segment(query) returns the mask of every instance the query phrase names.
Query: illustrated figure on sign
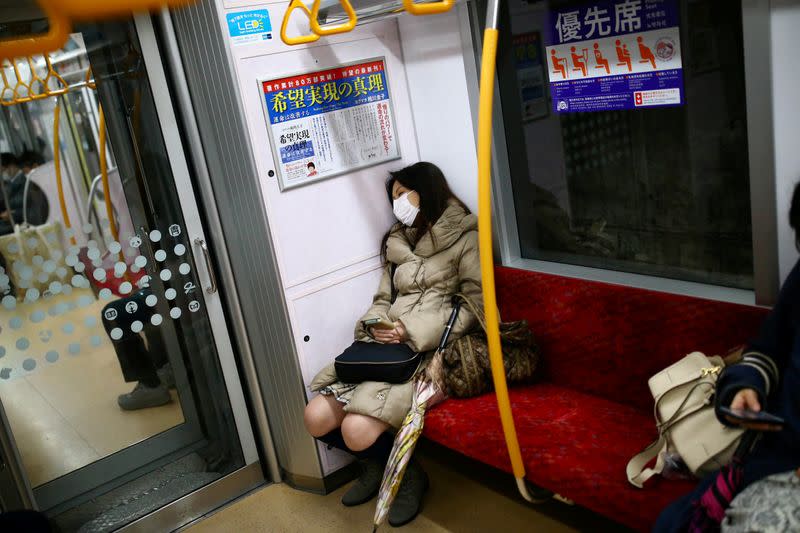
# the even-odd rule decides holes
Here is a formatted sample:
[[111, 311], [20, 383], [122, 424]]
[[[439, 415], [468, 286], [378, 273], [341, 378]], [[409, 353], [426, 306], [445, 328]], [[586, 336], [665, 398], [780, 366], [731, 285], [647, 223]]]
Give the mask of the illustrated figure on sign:
[[559, 73], [562, 75], [562, 79], [567, 79], [568, 75], [566, 67], [566, 58], [560, 58], [556, 55], [556, 51], [554, 48], [551, 52], [553, 67], [553, 73]]
[[618, 66], [622, 66], [627, 65], [628, 71], [631, 72], [632, 70], [632, 62], [631, 55], [627, 47], [627, 44], [622, 44], [621, 40], [616, 40], [616, 52], [618, 57], [619, 63], [617, 63]]
[[597, 65], [596, 64], [596, 69], [600, 68], [604, 68], [609, 75], [610, 73], [610, 66], [608, 60], [604, 58], [603, 54], [599, 47], [599, 43], [594, 43], [594, 53]]
[[313, 162], [309, 162], [307, 166], [308, 171], [307, 176], [310, 177], [316, 176], [318, 173], [316, 170], [315, 164]]
[[580, 71], [585, 78], [588, 74], [587, 59], [588, 50], [583, 48], [580, 54], [576, 53], [576, 48], [574, 45], [571, 49], [571, 56], [574, 67], [573, 70], [576, 71]]
[[641, 57], [640, 63], [651, 63], [653, 69], [657, 69], [656, 64], [655, 56], [650, 48], [646, 45], [644, 43], [643, 37], [639, 36], [637, 40]]

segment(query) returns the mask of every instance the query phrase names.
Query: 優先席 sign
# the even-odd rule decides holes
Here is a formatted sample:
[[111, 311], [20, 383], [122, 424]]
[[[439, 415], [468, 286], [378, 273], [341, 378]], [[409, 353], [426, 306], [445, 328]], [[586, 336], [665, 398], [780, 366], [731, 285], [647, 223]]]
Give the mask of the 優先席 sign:
[[259, 80], [268, 127], [278, 171], [279, 182], [282, 190], [396, 159], [400, 157], [393, 110], [391, 103], [384, 59], [374, 59], [366, 62], [274, 80]]
[[678, 6], [675, 0], [598, 0], [577, 8], [554, 10], [550, 15], [546, 52], [553, 110], [558, 113], [599, 111], [682, 105], [684, 101]]

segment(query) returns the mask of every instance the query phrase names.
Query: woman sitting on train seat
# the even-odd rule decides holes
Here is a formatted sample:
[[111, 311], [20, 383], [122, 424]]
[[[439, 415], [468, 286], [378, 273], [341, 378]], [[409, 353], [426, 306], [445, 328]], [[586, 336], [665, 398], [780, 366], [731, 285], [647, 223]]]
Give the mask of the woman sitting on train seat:
[[[760, 432], [760, 438], [749, 453], [743, 458], [739, 477], [725, 469], [710, 476], [699, 484], [693, 492], [674, 502], [663, 511], [654, 528], [657, 533], [709, 530], [720, 527], [719, 521], [735, 496], [748, 486], [775, 474], [785, 473], [789, 476], [800, 467], [800, 262], [798, 262], [785, 281], [775, 306], [766, 319], [757, 338], [746, 348], [742, 362], [725, 370], [717, 384], [716, 395], [717, 416], [725, 425], [736, 426], [736, 422], [719, 413], [722, 406], [753, 411], [763, 411], [776, 415], [785, 421], [784, 427], [756, 423], [740, 424], [753, 432]], [[800, 249], [800, 183], [795, 188], [790, 211], [790, 225], [794, 230], [798, 249]], [[744, 531], [733, 522], [742, 522], [741, 509], [732, 509], [722, 526], [737, 531]], [[771, 502], [776, 507], [796, 504], [797, 499]], [[791, 513], [800, 513], [800, 509], [794, 509]]]
[[[383, 238], [382, 247], [385, 269], [372, 305], [363, 318], [357, 322], [354, 338], [358, 341], [385, 343], [406, 343], [416, 352], [430, 352], [438, 346], [445, 324], [452, 311], [452, 296], [460, 292], [481, 307], [482, 297], [478, 246], [477, 217], [453, 194], [440, 169], [429, 163], [421, 162], [392, 173], [386, 189], [398, 221]], [[379, 489], [385, 464], [393, 443], [391, 428], [399, 428], [412, 403], [412, 382], [399, 385], [367, 382], [356, 385], [339, 383], [332, 363], [320, 372], [311, 384], [311, 390], [320, 392], [305, 409], [305, 424], [310, 434], [330, 446], [350, 451], [360, 460], [361, 476], [342, 498], [344, 506], [360, 505], [375, 497]], [[390, 525], [398, 527], [417, 517], [428, 482], [427, 476], [418, 463], [411, 461], [388, 517]], [[473, 329], [477, 322], [468, 309], [463, 308], [451, 333], [451, 341]], [[392, 330], [364, 329], [361, 321], [378, 316], [395, 324]]]

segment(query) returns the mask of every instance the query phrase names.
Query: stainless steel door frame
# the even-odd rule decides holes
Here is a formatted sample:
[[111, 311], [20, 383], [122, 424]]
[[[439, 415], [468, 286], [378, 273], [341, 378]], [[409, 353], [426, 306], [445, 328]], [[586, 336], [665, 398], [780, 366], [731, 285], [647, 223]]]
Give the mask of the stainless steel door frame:
[[[196, 197], [185, 154], [174, 108], [152, 21], [149, 15], [137, 15], [134, 20], [142, 51], [143, 59], [150, 83], [166, 148], [184, 219], [187, 234], [191, 243], [208, 242], [196, 201]], [[202, 290], [202, 295], [210, 323], [225, 383], [246, 465], [258, 462], [259, 458], [249, 417], [243, 389], [239, 377], [226, 319], [219, 291]], [[206, 269], [204, 286], [215, 285], [215, 271]], [[195, 252], [201, 251], [196, 247]]]
[[220, 217], [211, 181], [210, 171], [206, 162], [206, 156], [188, 88], [188, 84], [171, 16], [168, 10], [164, 8], [158, 17], [161, 33], [164, 39], [165, 57], [170, 70], [177, 99], [177, 105], [184, 127], [185, 139], [196, 174], [196, 181], [205, 208], [207, 229], [211, 235], [223, 285], [230, 288], [225, 294], [234, 332], [240, 341], [238, 345], [243, 374], [248, 390], [251, 410], [257, 430], [260, 447], [265, 455], [266, 467], [273, 481], [281, 481], [281, 473], [264, 402], [259, 383], [253, 353], [247, 338], [247, 333], [229, 255], [226, 245]]
[[[229, 304], [232, 314], [242, 310], [234, 325], [243, 362], [251, 352], [256, 374], [250, 386], [254, 412], [265, 407], [272, 435], [262, 431], [258, 441], [269, 456], [273, 444], [282, 471], [288, 480], [296, 473], [319, 479], [323, 477], [317, 444], [304, 427], [302, 413], [307, 400], [273, 239], [242, 101], [233, 55], [227, 35], [222, 2], [204, 0], [170, 13], [185, 75], [174, 79], [181, 92], [191, 96], [189, 111], [182, 114], [184, 125], [196, 124], [205, 154], [204, 160], [192, 160], [198, 167], [209, 172], [198, 171], [197, 183], [207, 210], [215, 202], [222, 230], [214, 229], [214, 236], [230, 250], [230, 265], [224, 267], [230, 278]], [[247, 214], [247, 225], [241, 224], [243, 212]], [[256, 401], [257, 388], [264, 401]], [[270, 472], [277, 472], [277, 466], [270, 465]]]

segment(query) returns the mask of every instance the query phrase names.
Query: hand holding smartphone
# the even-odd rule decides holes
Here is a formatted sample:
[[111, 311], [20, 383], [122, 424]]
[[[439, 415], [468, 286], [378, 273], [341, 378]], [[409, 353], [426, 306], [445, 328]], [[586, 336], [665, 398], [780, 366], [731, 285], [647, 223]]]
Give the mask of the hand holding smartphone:
[[737, 423], [747, 428], [762, 431], [781, 431], [785, 425], [785, 420], [780, 417], [761, 411], [758, 412], [746, 409], [735, 409], [728, 407], [719, 407], [720, 411], [729, 421]]
[[365, 329], [374, 328], [372, 329], [393, 330], [397, 327], [394, 323], [381, 318], [376, 317], [376, 318], [367, 319], [362, 321], [362, 324]]

